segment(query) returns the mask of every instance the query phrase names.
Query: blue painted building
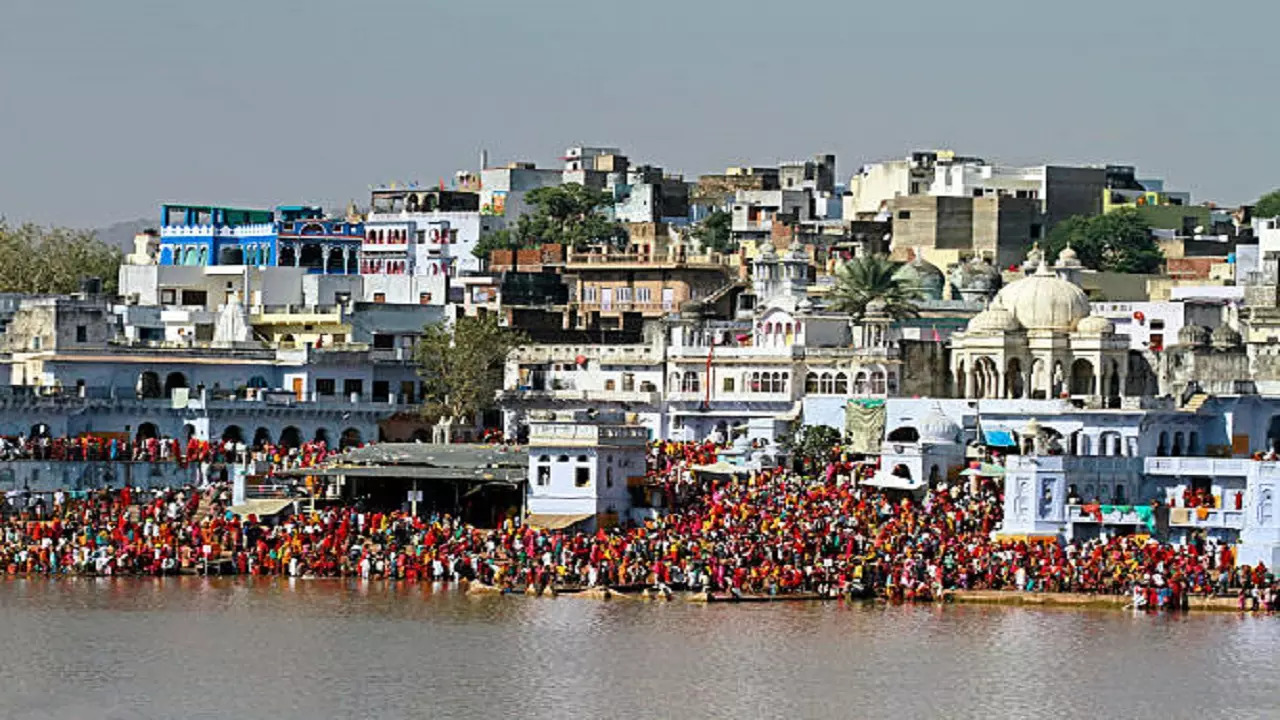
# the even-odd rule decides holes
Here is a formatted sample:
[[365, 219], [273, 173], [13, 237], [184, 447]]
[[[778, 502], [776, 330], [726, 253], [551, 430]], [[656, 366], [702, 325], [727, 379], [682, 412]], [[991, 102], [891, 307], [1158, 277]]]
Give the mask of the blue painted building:
[[351, 218], [325, 218], [321, 208], [312, 206], [278, 206], [276, 265], [284, 266], [298, 266], [306, 268], [309, 274], [357, 274], [360, 269], [360, 252], [365, 232], [363, 223]]
[[208, 266], [246, 264], [275, 265], [277, 256], [276, 247], [277, 240], [275, 219], [273, 211], [207, 206], [173, 205], [162, 205], [159, 260], [160, 265]]
[[321, 208], [313, 206], [281, 206], [275, 211], [222, 207], [166, 204], [162, 206], [159, 265], [216, 266], [237, 265], [305, 267], [312, 274], [353, 274], [358, 272], [360, 247], [364, 236], [364, 225], [359, 220], [326, 218]]

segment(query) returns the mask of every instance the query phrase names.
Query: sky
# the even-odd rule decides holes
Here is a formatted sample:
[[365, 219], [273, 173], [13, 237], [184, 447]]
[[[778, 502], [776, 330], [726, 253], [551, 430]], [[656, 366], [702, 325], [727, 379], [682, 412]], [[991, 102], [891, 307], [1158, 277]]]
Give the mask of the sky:
[[842, 183], [863, 163], [904, 156], [913, 149], [945, 148], [1003, 163], [1116, 163], [1137, 165], [1141, 177], [1163, 177], [1167, 188], [1224, 204], [1248, 202], [1280, 184], [1280, 93], [1275, 92], [1280, 1], [1260, 0], [1134, 2], [1001, 0], [787, 0], [650, 0], [622, 3], [611, 0], [218, 0], [0, 0], [0, 217], [83, 228], [158, 215], [163, 201], [265, 207], [278, 204], [367, 202], [369, 185], [393, 180], [432, 183], [478, 165], [480, 149], [488, 149], [491, 166], [524, 159], [553, 166], [565, 148], [578, 144], [619, 146], [631, 159], [693, 176], [739, 164], [765, 164], [834, 151]]

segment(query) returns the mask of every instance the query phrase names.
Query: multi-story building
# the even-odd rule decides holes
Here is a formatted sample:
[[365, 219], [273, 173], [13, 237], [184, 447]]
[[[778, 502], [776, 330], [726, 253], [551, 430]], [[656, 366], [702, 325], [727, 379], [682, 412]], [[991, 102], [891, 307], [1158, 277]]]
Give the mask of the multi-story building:
[[478, 193], [414, 188], [380, 188], [373, 191], [371, 209], [365, 220], [365, 236], [361, 249], [360, 270], [364, 278], [362, 299], [371, 302], [441, 305], [447, 302], [449, 279], [463, 273], [481, 271], [481, 261], [472, 253], [482, 234], [502, 228], [503, 221], [500, 217], [481, 213]]
[[1021, 261], [1032, 244], [1044, 236], [1045, 228], [1038, 201], [1004, 196], [980, 197], [954, 197], [927, 195], [897, 197], [887, 204], [892, 220], [892, 258], [899, 260], [908, 260], [912, 252], [923, 254], [930, 262], [943, 267], [955, 264], [975, 255], [990, 260], [997, 266], [1006, 267]]
[[360, 218], [352, 211], [344, 218], [327, 218], [318, 206], [281, 206], [274, 210], [254, 210], [211, 206], [163, 205], [162, 222], [157, 238], [146, 234], [135, 240], [135, 263], [142, 264], [145, 257], [162, 266], [268, 266], [299, 267], [312, 274], [343, 274], [356, 272], [359, 247], [364, 234]]
[[1106, 168], [1045, 165], [1022, 167], [997, 166], [979, 158], [959, 156], [949, 151], [914, 152], [906, 159], [866, 165], [852, 178], [845, 198], [844, 217], [848, 219], [873, 217], [886, 212], [893, 201], [906, 197], [925, 196], [960, 198], [1008, 198], [1034, 201], [1046, 229], [1073, 215], [1096, 215], [1102, 212], [1103, 191], [1108, 181]]

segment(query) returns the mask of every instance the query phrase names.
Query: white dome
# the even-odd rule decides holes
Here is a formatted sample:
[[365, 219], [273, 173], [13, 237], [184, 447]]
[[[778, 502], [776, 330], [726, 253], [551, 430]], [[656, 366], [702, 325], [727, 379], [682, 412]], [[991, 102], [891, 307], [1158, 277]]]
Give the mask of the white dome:
[[1022, 330], [1022, 326], [1013, 314], [1008, 310], [998, 305], [994, 305], [977, 314], [971, 319], [966, 327], [966, 334], [983, 333], [993, 333], [1002, 334], [1008, 332], [1018, 332]]
[[1008, 309], [1023, 327], [1033, 330], [1073, 330], [1076, 323], [1090, 314], [1091, 308], [1087, 297], [1080, 287], [1066, 280], [1058, 278], [1043, 261], [1035, 273], [1006, 286], [997, 293], [994, 303]]
[[1060, 253], [1056, 264], [1060, 267], [1079, 267], [1081, 264], [1079, 260], [1077, 252], [1068, 244]]
[[1116, 328], [1114, 323], [1100, 316], [1091, 315], [1079, 321], [1076, 328], [1077, 334], [1090, 335], [1107, 335], [1114, 334]]
[[921, 442], [942, 443], [958, 443], [961, 432], [961, 428], [958, 424], [936, 408], [917, 423]]

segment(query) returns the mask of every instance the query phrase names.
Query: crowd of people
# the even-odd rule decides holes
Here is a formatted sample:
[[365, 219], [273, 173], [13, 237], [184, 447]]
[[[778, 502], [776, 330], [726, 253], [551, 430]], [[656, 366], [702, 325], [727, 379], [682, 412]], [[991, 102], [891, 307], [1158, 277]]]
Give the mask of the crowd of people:
[[340, 452], [322, 440], [307, 442], [294, 446], [261, 442], [251, 445], [231, 439], [212, 441], [191, 437], [184, 442], [169, 436], [131, 439], [126, 436], [118, 437], [83, 435], [76, 437], [24, 436], [0, 437], [0, 460], [94, 461], [175, 462], [183, 466], [202, 463], [230, 463], [243, 464], [253, 461], [268, 461], [273, 468], [310, 467], [321, 463]]
[[151, 491], [125, 489], [53, 494], [5, 514], [0, 539], [0, 568], [9, 573], [121, 575], [205, 572], [264, 575], [377, 578], [412, 582], [474, 580], [517, 592], [527, 588], [660, 587], [730, 595], [806, 593], [822, 596], [870, 594], [902, 601], [939, 599], [946, 590], [1009, 590], [1131, 595], [1137, 607], [1180, 607], [1191, 594], [1238, 595], [1241, 606], [1275, 609], [1280, 586], [1264, 566], [1238, 568], [1230, 546], [1196, 542], [1172, 547], [1138, 535], [1069, 543], [1033, 539], [996, 539], [1002, 516], [1000, 484], [977, 477], [927, 490], [922, 497], [859, 483], [871, 469], [833, 454], [815, 474], [778, 468], [741, 475], [693, 472], [690, 467], [715, 463], [714, 444], [663, 442], [650, 448], [649, 483], [669, 486], [676, 501], [666, 514], [638, 525], [583, 532], [540, 529], [507, 518], [496, 528], [476, 528], [443, 513], [416, 517], [402, 510], [379, 511], [359, 504], [331, 505], [269, 523], [227, 512], [228, 488], [224, 485]]

